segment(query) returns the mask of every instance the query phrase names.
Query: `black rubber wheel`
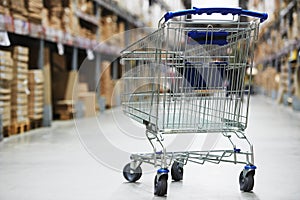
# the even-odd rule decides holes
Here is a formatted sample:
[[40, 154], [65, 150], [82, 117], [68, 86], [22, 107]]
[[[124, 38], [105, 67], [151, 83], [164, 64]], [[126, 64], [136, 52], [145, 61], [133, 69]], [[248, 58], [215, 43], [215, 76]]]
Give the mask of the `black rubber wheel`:
[[142, 170], [140, 166], [135, 169], [136, 170], [131, 170], [130, 167], [130, 163], [128, 163], [123, 169], [123, 175], [126, 180], [130, 182], [135, 182], [141, 178], [142, 174]]
[[249, 191], [253, 190], [254, 184], [254, 173], [249, 172], [246, 176], [245, 178], [243, 175], [243, 170], [240, 174], [239, 178], [240, 190], [246, 192], [251, 192]]
[[173, 180], [176, 181], [181, 181], [183, 178], [183, 167], [180, 166], [180, 163], [179, 163], [175, 161], [172, 165], [171, 170], [171, 175]]
[[157, 176], [156, 174], [154, 181], [154, 194], [158, 196], [163, 196], [167, 194], [167, 179], [168, 181], [167, 175], [164, 175], [160, 176], [159, 180], [157, 180]]

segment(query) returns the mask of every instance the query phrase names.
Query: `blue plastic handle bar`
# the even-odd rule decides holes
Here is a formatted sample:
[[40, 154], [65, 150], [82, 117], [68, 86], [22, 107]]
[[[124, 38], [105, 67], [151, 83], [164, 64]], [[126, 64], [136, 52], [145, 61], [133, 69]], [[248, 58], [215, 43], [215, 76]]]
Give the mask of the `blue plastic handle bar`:
[[199, 8], [193, 7], [193, 9], [190, 9], [173, 12], [167, 12], [164, 16], [165, 22], [166, 22], [174, 17], [182, 16], [187, 15], [198, 15], [205, 14], [210, 15], [214, 13], [219, 13], [223, 15], [231, 14], [234, 15], [239, 15], [253, 17], [260, 18], [260, 22], [262, 23], [263, 22], [268, 18], [268, 14], [267, 13], [263, 13], [246, 10], [244, 10], [240, 8]]

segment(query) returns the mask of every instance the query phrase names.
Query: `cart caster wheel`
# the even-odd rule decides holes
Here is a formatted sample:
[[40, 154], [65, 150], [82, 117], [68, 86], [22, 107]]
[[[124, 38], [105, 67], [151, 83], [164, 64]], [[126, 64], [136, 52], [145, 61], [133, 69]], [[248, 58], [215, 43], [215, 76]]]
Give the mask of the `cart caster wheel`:
[[134, 170], [133, 171], [130, 167], [130, 163], [128, 163], [123, 169], [123, 175], [126, 180], [130, 182], [135, 182], [141, 178], [142, 174], [142, 170], [140, 166], [139, 166]]
[[171, 175], [173, 180], [176, 181], [181, 181], [183, 178], [183, 169], [182, 165], [178, 162], [174, 161], [176, 162], [173, 162], [171, 169]]
[[249, 191], [253, 190], [254, 184], [254, 177], [255, 171], [253, 170], [254, 171], [249, 171], [244, 177], [244, 173], [243, 170], [240, 174], [239, 178], [240, 190], [246, 192], [251, 192]]
[[158, 196], [163, 196], [167, 194], [167, 185], [168, 175], [166, 174], [162, 174], [164, 175], [156, 175], [154, 181], [154, 194]]

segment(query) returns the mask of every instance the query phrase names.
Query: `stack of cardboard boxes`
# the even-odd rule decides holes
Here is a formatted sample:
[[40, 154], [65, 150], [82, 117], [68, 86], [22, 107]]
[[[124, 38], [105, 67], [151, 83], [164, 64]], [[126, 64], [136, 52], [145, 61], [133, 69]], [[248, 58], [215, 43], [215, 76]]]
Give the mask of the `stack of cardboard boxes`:
[[256, 76], [255, 76], [254, 80], [257, 85], [261, 85], [264, 90], [265, 94], [269, 96], [273, 95], [272, 94], [272, 91], [277, 90], [278, 90], [279, 86], [279, 73], [277, 73], [276, 69], [272, 67], [268, 67], [261, 73], [260, 73]]
[[94, 8], [93, 1], [89, 0], [90, 1], [84, 0], [78, 0], [78, 6], [79, 10], [86, 14], [91, 15], [95, 14], [94, 13]]
[[59, 119], [64, 120], [72, 119], [75, 116], [76, 112], [75, 105], [77, 101], [77, 92], [73, 90], [77, 88], [77, 78], [78, 72], [76, 71], [64, 71], [66, 72], [61, 72], [58, 74], [54, 74], [53, 77], [52, 81], [55, 81], [56, 83], [51, 85], [53, 90], [52, 92], [54, 99], [53, 98], [54, 104], [54, 113]]
[[15, 1], [11, 1], [10, 4], [11, 14], [14, 19], [19, 19], [25, 21], [27, 20], [28, 13], [25, 5], [25, 0], [13, 0]]
[[61, 20], [63, 8], [62, 5], [62, 1], [58, 0], [54, 0], [50, 1], [46, 1], [45, 3], [45, 7], [48, 8], [48, 12], [49, 22], [49, 26], [55, 29], [56, 29], [60, 30], [62, 26], [61, 25]]
[[1, 0], [0, 3], [0, 13], [3, 14], [9, 14], [10, 0]]
[[11, 101], [12, 105], [11, 112], [12, 122], [15, 126], [21, 123], [29, 123], [28, 116], [28, 102], [27, 95], [29, 94], [28, 87], [28, 58], [29, 50], [27, 47], [15, 46], [13, 52], [13, 59], [14, 63], [13, 70], [13, 79], [11, 87], [12, 87], [12, 99]]
[[11, 53], [7, 51], [0, 51], [0, 114], [2, 117], [2, 127], [6, 127], [10, 126], [11, 120], [11, 82], [13, 77], [12, 68], [13, 62], [11, 57]]
[[110, 16], [105, 16], [101, 18], [101, 41], [105, 41], [109, 39], [111, 36], [112, 38], [114, 31], [115, 33], [116, 25], [116, 16], [112, 15], [108, 15]]
[[72, 119], [76, 113], [75, 106], [78, 98], [76, 93], [78, 78], [78, 74], [77, 70], [67, 71], [67, 62], [65, 57], [53, 52], [51, 58], [52, 56], [52, 74], [51, 78], [52, 86], [52, 100], [54, 107], [54, 113], [59, 119], [63, 120]]
[[75, 16], [74, 11], [75, 13], [75, 8], [73, 4], [68, 4], [70, 5], [65, 5], [64, 9], [63, 7], [62, 20], [62, 27], [63, 31], [72, 34], [70, 35], [77, 36], [79, 33], [79, 19]]
[[26, 7], [28, 11], [28, 17], [29, 21], [34, 23], [37, 24], [41, 24], [42, 22], [42, 18], [41, 11], [43, 8], [43, 0], [25, 0]]
[[44, 96], [44, 75], [42, 70], [29, 70], [28, 77], [28, 81], [29, 91], [28, 100], [29, 102], [28, 107], [29, 117], [30, 121], [39, 120], [41, 120], [43, 116]]
[[86, 83], [79, 83], [78, 88], [79, 96], [78, 94], [78, 99], [81, 103], [82, 101], [83, 109], [83, 117], [91, 117], [96, 116], [97, 107], [96, 98], [96, 93], [94, 92], [90, 92], [88, 88], [88, 84]]
[[101, 19], [101, 41], [104, 41], [112, 45], [116, 45], [120, 47], [125, 47], [125, 23], [123, 22], [117, 22], [118, 18], [116, 15], [106, 15], [108, 16], [103, 16]]
[[[96, 40], [96, 33], [98, 28], [97, 26], [99, 25], [99, 21], [98, 24], [93, 24], [81, 22], [79, 25], [79, 35], [82, 37], [87, 38], [91, 40]], [[94, 6], [93, 1], [79, 0], [77, 10], [88, 16], [94, 17], [96, 18], [94, 11]]]
[[[297, 52], [299, 49], [299, 41], [300, 19], [299, 10], [300, 2], [291, 0], [275, 0], [271, 1], [251, 0], [248, 4], [254, 6], [253, 10], [260, 10], [269, 13], [269, 20], [261, 27], [258, 44], [255, 53], [254, 62], [260, 65], [264, 65], [265, 70], [260, 72], [261, 76], [261, 80], [259, 85], [266, 89], [266, 84], [268, 84], [267, 91], [271, 87], [273, 91], [272, 97], [277, 99], [278, 103], [290, 104], [293, 96], [297, 96], [297, 88], [300, 88], [299, 83], [297, 80], [297, 65], [295, 61], [297, 60]], [[276, 72], [277, 84], [275, 88], [273, 77], [271, 78]], [[290, 55], [295, 54], [295, 57]]]

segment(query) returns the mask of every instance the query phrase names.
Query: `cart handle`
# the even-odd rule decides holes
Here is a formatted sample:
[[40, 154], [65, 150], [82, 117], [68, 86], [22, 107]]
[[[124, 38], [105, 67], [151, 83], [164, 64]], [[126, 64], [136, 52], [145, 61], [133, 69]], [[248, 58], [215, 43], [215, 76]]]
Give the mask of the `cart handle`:
[[219, 13], [223, 15], [231, 14], [234, 15], [240, 15], [259, 18], [261, 23], [263, 22], [268, 18], [268, 14], [266, 13], [257, 12], [246, 10], [244, 10], [240, 8], [199, 8], [193, 7], [193, 9], [190, 9], [173, 12], [167, 12], [164, 16], [165, 22], [166, 22], [174, 17], [175, 17], [192, 14], [193, 15], [197, 15], [195, 14], [201, 15], [205, 13], [208, 15], [210, 15], [214, 13]]

